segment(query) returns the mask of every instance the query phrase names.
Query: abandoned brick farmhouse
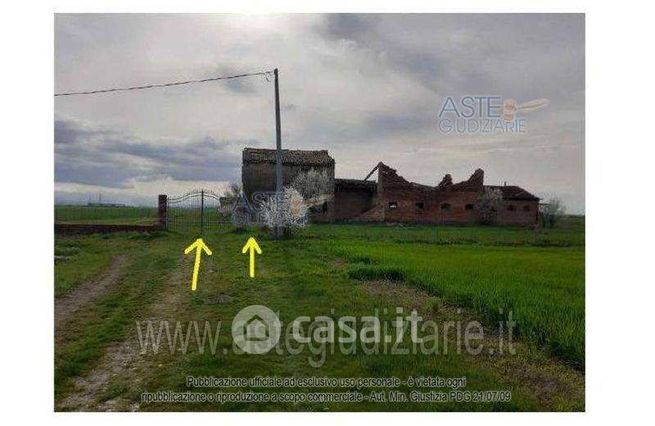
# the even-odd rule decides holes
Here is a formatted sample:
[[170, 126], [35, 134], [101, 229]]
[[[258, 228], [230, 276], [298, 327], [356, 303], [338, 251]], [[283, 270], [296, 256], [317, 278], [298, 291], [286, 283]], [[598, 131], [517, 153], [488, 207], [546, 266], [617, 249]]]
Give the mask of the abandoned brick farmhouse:
[[[313, 169], [326, 172], [333, 192], [320, 209], [313, 213], [312, 219], [316, 221], [389, 222], [408, 222], [442, 224], [472, 224], [479, 220], [477, 202], [485, 191], [497, 190], [501, 196], [495, 215], [495, 223], [503, 225], [532, 225], [538, 222], [539, 198], [519, 187], [507, 185], [497, 186], [484, 185], [484, 171], [478, 168], [466, 181], [454, 183], [449, 173], [434, 187], [407, 181], [392, 168], [379, 162], [365, 179], [335, 179], [335, 161], [326, 150], [309, 151], [303, 150], [283, 150], [283, 181], [286, 186], [299, 173]], [[244, 194], [250, 199], [253, 193], [260, 191], [275, 191], [276, 150], [245, 148], [242, 157], [242, 181]], [[377, 181], [369, 180], [377, 171]]]

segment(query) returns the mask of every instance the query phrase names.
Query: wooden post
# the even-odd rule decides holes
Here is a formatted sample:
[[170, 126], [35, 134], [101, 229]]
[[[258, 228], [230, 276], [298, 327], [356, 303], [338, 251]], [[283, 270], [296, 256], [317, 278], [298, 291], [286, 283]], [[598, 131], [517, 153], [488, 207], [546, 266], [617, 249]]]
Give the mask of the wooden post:
[[167, 195], [163, 194], [158, 195], [158, 212], [159, 226], [163, 228], [167, 228]]

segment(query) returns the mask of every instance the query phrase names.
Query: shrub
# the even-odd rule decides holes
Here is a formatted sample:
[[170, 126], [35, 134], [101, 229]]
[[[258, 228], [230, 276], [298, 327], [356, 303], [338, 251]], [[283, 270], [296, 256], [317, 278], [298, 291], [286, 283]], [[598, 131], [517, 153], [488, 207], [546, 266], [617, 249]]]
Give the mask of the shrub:
[[556, 223], [564, 216], [565, 212], [565, 207], [560, 199], [556, 197], [549, 199], [547, 203], [542, 206], [540, 210], [540, 218], [541, 224], [544, 228], [546, 227], [553, 228]]
[[476, 201], [474, 206], [480, 223], [486, 225], [492, 225], [496, 223], [497, 217], [497, 212], [499, 211], [502, 200], [502, 192], [496, 188], [485, 188], [483, 193]]
[[332, 198], [333, 194], [333, 184], [326, 170], [318, 171], [312, 168], [309, 171], [298, 173], [291, 183], [291, 187], [299, 192], [305, 201], [305, 205], [309, 208], [320, 206]]
[[308, 219], [308, 209], [301, 194], [295, 188], [285, 188], [283, 192], [271, 197], [262, 204], [261, 218], [264, 225], [273, 230], [278, 236], [281, 230], [286, 233], [290, 233], [295, 229], [304, 227], [307, 223]]

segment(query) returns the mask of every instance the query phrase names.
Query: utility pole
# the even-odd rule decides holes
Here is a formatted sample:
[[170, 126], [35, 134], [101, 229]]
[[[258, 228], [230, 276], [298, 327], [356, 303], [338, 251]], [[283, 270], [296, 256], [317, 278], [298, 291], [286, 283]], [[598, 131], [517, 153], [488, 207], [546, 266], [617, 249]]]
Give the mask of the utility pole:
[[200, 217], [200, 235], [202, 238], [202, 235], [204, 231], [204, 190], [201, 190], [201, 198]]
[[278, 194], [282, 192], [283, 188], [282, 156], [281, 133], [280, 105], [279, 96], [279, 90], [278, 71], [277, 67], [274, 71], [275, 104], [276, 132], [276, 191]]

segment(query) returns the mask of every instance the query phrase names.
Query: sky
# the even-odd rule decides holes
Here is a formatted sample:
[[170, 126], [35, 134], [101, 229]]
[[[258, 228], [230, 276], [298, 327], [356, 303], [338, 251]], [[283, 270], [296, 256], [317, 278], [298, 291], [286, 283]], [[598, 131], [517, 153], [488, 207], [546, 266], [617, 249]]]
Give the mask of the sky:
[[[327, 149], [336, 162], [336, 177], [363, 179], [380, 160], [409, 180], [436, 186], [448, 172], [456, 182], [467, 179], [477, 167], [484, 169], [486, 185], [516, 184], [544, 199], [559, 197], [570, 213], [584, 213], [585, 199], [585, 82], [584, 15], [578, 14], [382, 14], [263, 15], [59, 14], [55, 16], [55, 92], [81, 91], [195, 79], [279, 69], [283, 147], [291, 149]], [[263, 75], [240, 79], [149, 90], [55, 98], [55, 201], [61, 203], [85, 203], [90, 199], [153, 206], [159, 193], [175, 195], [198, 187], [220, 191], [231, 181], [240, 181], [241, 151], [246, 147], [275, 148], [274, 84]], [[447, 133], [439, 127], [440, 113], [447, 98], [459, 101], [468, 96], [515, 100], [519, 104], [539, 99], [541, 107], [516, 113], [524, 124], [521, 132], [485, 132]], [[484, 111], [475, 111], [473, 118], [485, 119]]]

